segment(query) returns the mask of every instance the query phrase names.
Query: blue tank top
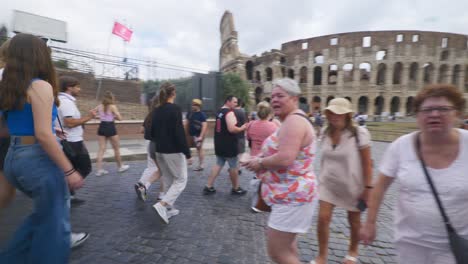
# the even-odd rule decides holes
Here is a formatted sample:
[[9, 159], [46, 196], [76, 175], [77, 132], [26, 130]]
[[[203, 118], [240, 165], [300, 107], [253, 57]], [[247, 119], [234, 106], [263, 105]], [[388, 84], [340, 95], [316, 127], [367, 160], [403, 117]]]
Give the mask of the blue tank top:
[[[25, 103], [22, 110], [12, 110], [8, 111], [7, 124], [9, 131], [10, 135], [17, 136], [31, 136], [35, 135], [34, 124], [32, 110], [32, 105], [29, 103]], [[54, 127], [54, 123], [56, 119], [57, 115], [57, 108], [54, 102], [52, 109], [52, 126], [51, 128], [53, 133], [55, 134]], [[35, 81], [40, 79], [34, 78], [31, 83]]]

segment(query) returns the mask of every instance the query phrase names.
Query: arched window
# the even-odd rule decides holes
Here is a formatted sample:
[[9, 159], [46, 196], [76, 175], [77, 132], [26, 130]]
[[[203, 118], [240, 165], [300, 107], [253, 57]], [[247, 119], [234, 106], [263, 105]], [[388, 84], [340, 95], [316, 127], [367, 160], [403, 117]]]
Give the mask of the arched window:
[[377, 80], [377, 85], [383, 85], [385, 84], [386, 70], [386, 65], [383, 63], [382, 63], [378, 65]]
[[444, 64], [440, 66], [439, 71], [438, 82], [441, 83], [449, 83], [448, 72], [448, 66], [445, 64]]
[[314, 66], [314, 85], [321, 85], [322, 83], [322, 68], [320, 66], [316, 66], [315, 68]]
[[366, 62], [359, 64], [360, 78], [361, 81], [368, 81], [370, 80], [371, 64]]
[[334, 96], [328, 96], [326, 101], [326, 105], [328, 105], [330, 101], [334, 99]]
[[267, 67], [266, 70], [266, 81], [272, 81], [273, 79], [273, 72], [271, 68], [269, 67]]
[[343, 78], [344, 82], [352, 82], [353, 80], [353, 65], [352, 63], [348, 63], [344, 65], [342, 69], [343, 69]]
[[401, 62], [396, 62], [398, 63], [395, 63], [393, 71], [393, 84], [401, 84], [401, 78], [402, 70], [403, 66]]
[[457, 86], [459, 85], [461, 70], [461, 66], [457, 64], [457, 65], [454, 66], [453, 71], [452, 80], [452, 84], [453, 84]]
[[300, 73], [300, 83], [307, 83], [307, 67], [303, 66], [302, 68], [301, 66]]
[[432, 63], [427, 63], [423, 65], [424, 73], [424, 82], [425, 84], [429, 84], [433, 82], [433, 71], [434, 67], [433, 67]]
[[317, 64], [323, 64], [324, 62], [324, 56], [320, 54], [317, 54], [314, 58], [314, 63]]
[[294, 75], [294, 70], [293, 69], [289, 69], [288, 72], [288, 77], [292, 79], [294, 79], [295, 73]]
[[383, 112], [384, 106], [384, 98], [381, 96], [377, 96], [375, 100], [374, 105], [375, 112], [374, 113], [375, 115], [379, 115]]
[[392, 115], [393, 115], [398, 112], [400, 112], [400, 101], [399, 97], [396, 96], [391, 99], [391, 107], [390, 111]]
[[418, 69], [418, 63], [416, 62], [412, 62], [414, 63], [411, 63], [409, 75], [409, 80], [413, 82], [416, 82], [417, 81]]
[[257, 82], [261, 82], [261, 75], [260, 71], [256, 71], [255, 74], [255, 78]]
[[247, 80], [251, 81], [253, 78], [253, 62], [251, 61], [247, 61], [245, 66], [246, 70], [246, 76]]
[[406, 105], [406, 115], [412, 115], [414, 111], [413, 108], [413, 104], [414, 98], [411, 96], [407, 98]]
[[331, 64], [330, 66], [329, 64], [328, 75], [328, 84], [332, 84], [332, 85], [337, 83], [338, 66], [335, 64]]
[[368, 109], [368, 98], [365, 96], [361, 96], [358, 101], [358, 111], [359, 113], [363, 113], [363, 114], [367, 113]]

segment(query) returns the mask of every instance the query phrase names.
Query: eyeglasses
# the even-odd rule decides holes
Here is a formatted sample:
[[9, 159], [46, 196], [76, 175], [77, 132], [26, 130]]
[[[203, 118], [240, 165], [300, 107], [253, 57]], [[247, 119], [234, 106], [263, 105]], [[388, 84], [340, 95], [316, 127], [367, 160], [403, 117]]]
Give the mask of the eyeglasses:
[[433, 111], [437, 111], [440, 115], [446, 115], [456, 109], [452, 106], [440, 106], [438, 107], [429, 107], [420, 109], [418, 112], [424, 115], [428, 115], [432, 113]]

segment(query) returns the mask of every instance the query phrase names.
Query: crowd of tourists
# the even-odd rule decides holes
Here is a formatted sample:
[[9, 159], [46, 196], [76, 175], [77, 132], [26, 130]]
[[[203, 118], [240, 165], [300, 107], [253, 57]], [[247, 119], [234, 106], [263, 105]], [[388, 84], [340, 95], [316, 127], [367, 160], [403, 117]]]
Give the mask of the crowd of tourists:
[[[398, 263], [467, 263], [468, 215], [468, 174], [468, 131], [459, 128], [468, 126], [467, 120], [462, 121], [466, 103], [462, 93], [454, 86], [447, 84], [434, 84], [421, 88], [414, 101], [418, 130], [399, 138], [390, 144], [380, 164], [374, 164], [371, 155], [371, 136], [365, 125], [366, 114], [355, 115], [350, 100], [335, 97], [325, 108], [310, 115], [299, 108], [299, 97], [302, 92], [296, 81], [286, 78], [273, 81], [270, 102], [259, 102], [254, 120], [250, 120], [239, 97], [228, 96], [214, 118], [214, 149], [216, 161], [210, 172], [205, 186], [199, 186], [204, 196], [216, 194], [215, 182], [226, 162], [231, 183], [230, 193], [234, 196], [246, 195], [246, 187], [240, 185], [239, 177], [243, 169], [254, 172], [258, 187], [251, 196], [256, 199], [252, 207], [255, 213], [269, 212], [266, 232], [267, 252], [274, 263], [301, 264], [297, 244], [297, 236], [310, 230], [313, 220], [317, 216], [318, 255], [310, 263], [320, 264], [327, 263], [331, 221], [335, 207], [346, 210], [349, 224], [349, 246], [342, 263], [359, 263], [359, 244], [371, 244], [376, 237], [378, 212], [388, 188], [396, 179], [397, 199], [395, 211], [395, 245]], [[34, 211], [18, 229], [6, 247], [0, 251], [0, 263], [68, 263], [70, 248], [81, 244], [89, 237], [89, 233], [72, 233], [70, 225], [70, 200], [79, 203], [76, 192], [84, 183], [84, 179], [92, 170], [89, 154], [83, 140], [83, 124], [99, 116], [99, 148], [96, 166], [96, 176], [108, 174], [102, 163], [107, 141], [112, 142], [118, 173], [130, 169], [122, 162], [119, 151], [119, 140], [114, 120], [122, 119], [112, 94], [106, 93], [101, 104], [82, 117], [75, 103], [81, 89], [79, 80], [65, 75], [57, 79], [48, 47], [41, 39], [27, 34], [18, 34], [0, 48], [0, 66], [4, 69], [0, 86], [0, 107], [2, 115], [0, 134], [0, 207], [7, 207], [17, 189], [34, 201]], [[147, 143], [147, 167], [134, 186], [138, 199], [146, 201], [150, 185], [161, 179], [158, 201], [152, 206], [163, 222], [169, 224], [171, 218], [179, 214], [174, 204], [187, 185], [188, 166], [193, 162], [189, 146], [196, 148], [197, 160], [193, 170], [202, 172], [205, 168], [204, 145], [208, 127], [206, 114], [202, 111], [203, 101], [197, 98], [192, 99], [192, 110], [184, 118], [181, 109], [175, 102], [177, 87], [167, 81], [161, 85], [159, 92], [153, 99], [141, 131]], [[316, 176], [314, 166], [318, 162], [321, 168]], [[373, 167], [378, 168], [378, 176], [374, 179]], [[246, 141], [251, 151], [246, 154]], [[319, 151], [321, 159], [315, 161]], [[360, 222], [367, 208], [365, 219]]]

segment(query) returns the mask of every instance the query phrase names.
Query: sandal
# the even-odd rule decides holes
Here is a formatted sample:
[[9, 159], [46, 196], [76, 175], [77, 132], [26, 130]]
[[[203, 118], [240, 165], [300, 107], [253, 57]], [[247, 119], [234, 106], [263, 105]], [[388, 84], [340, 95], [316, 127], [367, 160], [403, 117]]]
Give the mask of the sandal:
[[349, 256], [351, 255], [346, 255], [344, 259], [344, 262], [350, 261], [355, 263], [359, 262], [358, 261], [357, 257]]

